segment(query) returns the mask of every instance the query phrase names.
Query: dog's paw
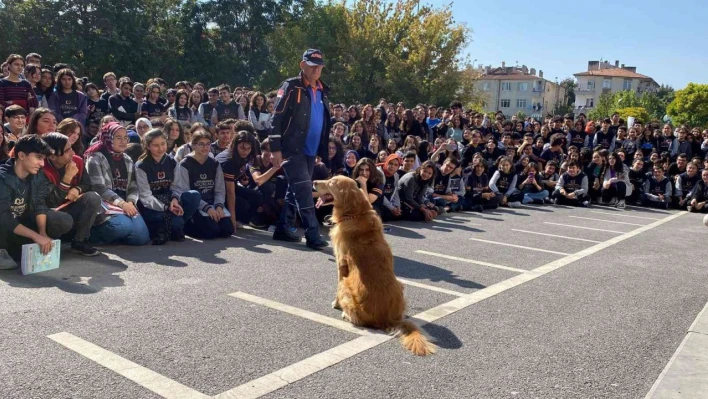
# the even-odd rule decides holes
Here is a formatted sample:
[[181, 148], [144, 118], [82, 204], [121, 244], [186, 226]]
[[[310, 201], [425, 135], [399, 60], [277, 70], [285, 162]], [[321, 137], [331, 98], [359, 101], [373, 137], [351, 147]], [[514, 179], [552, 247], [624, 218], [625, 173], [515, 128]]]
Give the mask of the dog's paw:
[[331, 306], [333, 309], [342, 310], [340, 305], [337, 299], [335, 299], [331, 304]]
[[341, 318], [346, 321], [351, 322], [351, 320], [347, 314], [345, 313], [347, 312], [342, 311]]

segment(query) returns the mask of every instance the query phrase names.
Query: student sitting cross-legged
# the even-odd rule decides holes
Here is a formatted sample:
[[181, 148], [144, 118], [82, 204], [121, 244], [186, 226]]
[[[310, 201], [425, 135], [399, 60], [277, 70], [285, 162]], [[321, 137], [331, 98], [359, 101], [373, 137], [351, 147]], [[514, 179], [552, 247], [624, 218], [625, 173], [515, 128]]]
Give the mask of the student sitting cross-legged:
[[47, 205], [50, 209], [61, 207], [61, 211], [69, 214], [73, 218], [74, 226], [73, 231], [68, 234], [72, 236], [71, 251], [87, 256], [94, 256], [100, 253], [89, 244], [89, 237], [101, 206], [101, 197], [95, 192], [91, 190], [92, 185], [89, 177], [85, 170], [83, 158], [74, 154], [70, 138], [60, 133], [50, 133], [45, 135], [43, 139], [54, 152], [45, 159], [43, 172], [51, 184], [48, 188]]
[[217, 161], [209, 156], [211, 142], [209, 133], [203, 132], [196, 132], [192, 137], [192, 147], [195, 151], [188, 155], [181, 161], [176, 169], [172, 197], [184, 201], [183, 195], [193, 190], [199, 192], [200, 198], [198, 209], [191, 218], [186, 220], [185, 227], [185, 233], [191, 237], [203, 239], [211, 239], [219, 237], [230, 237], [234, 231], [234, 226], [230, 217], [224, 212], [225, 190], [224, 175], [221, 167]]
[[464, 172], [465, 176], [464, 181], [466, 191], [463, 203], [464, 209], [482, 213], [484, 209], [496, 209], [498, 206], [498, 199], [494, 192], [489, 187], [489, 177], [486, 172], [486, 163], [481, 159], [473, 161], [471, 171], [468, 167]]
[[643, 205], [663, 209], [667, 209], [672, 200], [672, 188], [670, 179], [664, 176], [664, 167], [658, 163], [653, 166], [653, 172], [652, 176], [648, 178], [644, 184], [644, 192], [642, 195], [641, 200]]
[[539, 204], [543, 204], [545, 199], [546, 201], [549, 196], [549, 191], [543, 188], [543, 183], [541, 174], [538, 165], [534, 162], [530, 162], [525, 168], [522, 175], [519, 175], [519, 178], [524, 177], [526, 178], [518, 184], [517, 188], [523, 195], [522, 204], [528, 204], [532, 203]]
[[184, 231], [185, 219], [190, 219], [197, 210], [200, 200], [200, 194], [196, 191], [186, 191], [178, 198], [172, 198], [172, 189], [175, 179], [176, 160], [167, 155], [167, 137], [161, 129], [152, 129], [142, 137], [144, 152], [135, 165], [135, 173], [139, 194], [139, 209], [145, 220], [149, 230], [153, 245], [164, 245], [168, 240], [179, 241], [184, 241], [185, 235]]
[[601, 192], [602, 202], [611, 206], [615, 206], [620, 209], [625, 208], [626, 203], [625, 201], [627, 196], [631, 195], [632, 185], [629, 179], [629, 169], [622, 161], [618, 153], [614, 152], [608, 155], [608, 162], [603, 181]]
[[28, 135], [20, 138], [16, 143], [14, 157], [4, 164], [0, 165], [0, 269], [9, 269], [16, 268], [22, 252], [21, 245], [35, 242], [45, 254], [51, 251], [53, 245], [52, 238], [59, 238], [71, 229], [73, 221], [69, 214], [49, 210], [46, 205], [47, 189], [49, 185], [43, 173], [39, 173], [50, 150], [47, 144], [37, 135]]
[[398, 191], [399, 176], [397, 172], [401, 164], [400, 157], [394, 153], [387, 156], [383, 164], [379, 166], [378, 170], [384, 176], [383, 183], [383, 195], [382, 220], [385, 222], [394, 220], [398, 220], [402, 217], [401, 203]]
[[687, 209], [691, 212], [708, 213], [708, 169], [704, 169], [701, 174], [701, 180], [699, 180], [693, 188], [689, 196]]
[[552, 196], [556, 204], [562, 205], [583, 206], [587, 207], [589, 203], [588, 188], [588, 179], [584, 172], [581, 173], [579, 163], [574, 160], [567, 163], [568, 170], [560, 176]]
[[399, 181], [398, 190], [402, 205], [402, 213], [403, 219], [414, 221], [431, 221], [444, 211], [437, 207], [431, 202], [426, 200], [426, 192], [431, 187], [434, 180], [437, 169], [435, 165], [432, 161], [425, 161], [414, 171], [406, 173]]
[[115, 243], [129, 245], [143, 245], [150, 241], [148, 229], [142, 217], [138, 212], [137, 205], [139, 197], [138, 188], [133, 175], [133, 161], [124, 152], [127, 148], [129, 139], [126, 129], [116, 122], [109, 122], [101, 128], [98, 143], [94, 144], [85, 152], [86, 160], [86, 166], [92, 185], [92, 190], [99, 194], [104, 202], [121, 208], [124, 214], [110, 215], [106, 221], [93, 228], [90, 240], [96, 244], [108, 244]]
[[503, 156], [497, 161], [499, 170], [495, 171], [489, 182], [489, 187], [496, 197], [500, 205], [505, 205], [511, 207], [516, 207], [521, 205], [520, 200], [522, 196], [521, 196], [516, 189], [517, 176], [512, 166], [512, 161], [507, 157]]

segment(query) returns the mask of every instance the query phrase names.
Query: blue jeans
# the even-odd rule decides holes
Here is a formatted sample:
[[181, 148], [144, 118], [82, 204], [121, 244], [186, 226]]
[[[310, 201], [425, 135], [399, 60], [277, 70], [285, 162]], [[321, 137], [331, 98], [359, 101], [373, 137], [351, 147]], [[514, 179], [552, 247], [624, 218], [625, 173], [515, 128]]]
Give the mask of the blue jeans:
[[287, 180], [288, 186], [285, 197], [285, 206], [276, 225], [276, 231], [286, 231], [295, 225], [295, 212], [299, 211], [305, 232], [305, 236], [308, 241], [320, 239], [319, 232], [319, 224], [315, 214], [314, 202], [312, 194], [312, 176], [314, 168], [315, 157], [298, 154], [290, 157], [283, 165], [283, 170]]
[[159, 226], [165, 221], [165, 212], [169, 212], [171, 219], [170, 223], [172, 237], [184, 235], [185, 220], [190, 220], [197, 210], [201, 199], [199, 192], [194, 190], [183, 192], [180, 198], [180, 203], [184, 212], [183, 216], [176, 216], [169, 211], [157, 211], [150, 209], [144, 208], [140, 211], [150, 231]]
[[524, 193], [524, 197], [523, 198], [522, 203], [527, 204], [532, 202], [535, 200], [544, 200], [544, 199], [549, 197], [549, 192], [546, 190], [542, 190], [541, 192], [533, 193]]
[[91, 229], [90, 242], [94, 244], [120, 244], [138, 246], [147, 244], [150, 240], [148, 229], [141, 215], [130, 217], [126, 215], [116, 215], [111, 217], [105, 222]]

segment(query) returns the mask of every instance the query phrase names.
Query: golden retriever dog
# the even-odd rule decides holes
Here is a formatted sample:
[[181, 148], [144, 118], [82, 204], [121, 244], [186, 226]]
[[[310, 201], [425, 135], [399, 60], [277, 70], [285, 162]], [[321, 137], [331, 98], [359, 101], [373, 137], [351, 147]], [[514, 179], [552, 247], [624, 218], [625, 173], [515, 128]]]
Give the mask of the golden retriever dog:
[[374, 328], [399, 335], [402, 345], [408, 350], [417, 355], [424, 356], [434, 353], [436, 349], [413, 323], [403, 320], [406, 306], [401, 283], [397, 281], [394, 271], [392, 250], [384, 238], [382, 222], [354, 180], [344, 176], [336, 176], [329, 180], [314, 182], [314, 187], [320, 194], [317, 206], [333, 203], [332, 221], [335, 225], [329, 230], [338, 268], [338, 283], [336, 297], [331, 306], [342, 311], [342, 317], [357, 326]]

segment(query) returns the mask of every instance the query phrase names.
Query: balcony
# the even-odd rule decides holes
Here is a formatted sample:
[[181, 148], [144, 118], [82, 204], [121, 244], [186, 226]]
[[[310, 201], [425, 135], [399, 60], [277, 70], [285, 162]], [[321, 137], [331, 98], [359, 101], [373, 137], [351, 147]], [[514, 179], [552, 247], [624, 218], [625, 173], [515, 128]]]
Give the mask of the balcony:
[[544, 92], [544, 89], [543, 88], [535, 87], [531, 90], [536, 93], [543, 92]]
[[591, 88], [577, 88], [576, 87], [575, 92], [587, 93], [591, 93], [595, 92], [595, 88], [593, 87]]

